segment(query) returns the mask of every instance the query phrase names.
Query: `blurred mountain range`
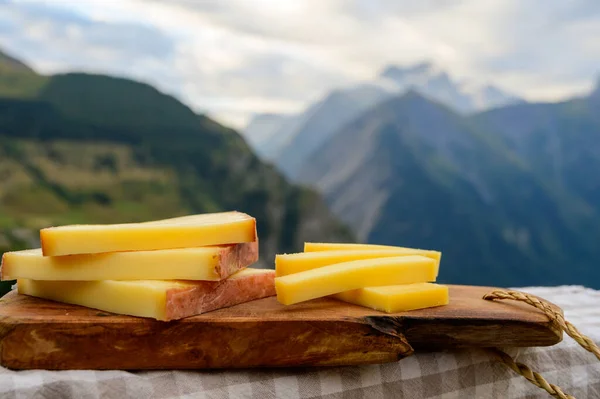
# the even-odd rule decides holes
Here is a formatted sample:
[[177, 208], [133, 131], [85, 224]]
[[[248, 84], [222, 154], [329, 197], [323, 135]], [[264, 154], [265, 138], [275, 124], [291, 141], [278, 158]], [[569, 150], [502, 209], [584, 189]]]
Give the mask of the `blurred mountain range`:
[[37, 230], [43, 226], [77, 223], [104, 223], [151, 220], [191, 213], [209, 212], [236, 209], [257, 217], [263, 266], [271, 265], [276, 252], [300, 250], [305, 240], [352, 240], [352, 235], [329, 211], [321, 197], [312, 190], [289, 184], [275, 168], [262, 162], [250, 149], [238, 133], [194, 112], [171, 96], [163, 94], [150, 86], [125, 79], [77, 73], [43, 77], [12, 57], [0, 54], [0, 219], [0, 252], [39, 245]]
[[525, 104], [513, 105], [470, 116], [462, 116], [442, 104], [429, 100], [414, 91], [384, 102], [365, 113], [339, 131], [316, 151], [301, 168], [300, 181], [317, 187], [326, 197], [334, 212], [350, 225], [362, 241], [442, 249], [444, 256], [440, 276], [444, 281], [511, 286], [535, 284], [581, 284], [600, 287], [600, 271], [596, 266], [600, 256], [600, 121], [598, 114], [600, 103], [596, 95], [555, 104]]
[[259, 114], [252, 118], [243, 132], [249, 143], [262, 158], [274, 161], [287, 176], [295, 178], [300, 167], [306, 160], [308, 156], [336, 132], [363, 112], [389, 98], [414, 90], [431, 99], [441, 102], [461, 113], [468, 113], [523, 101], [519, 98], [491, 85], [481, 87], [469, 83], [453, 81], [448, 74], [430, 63], [421, 63], [409, 67], [387, 66], [375, 80], [352, 87], [333, 91], [298, 115]]
[[[277, 148], [254, 141], [258, 153], [274, 162], [284, 173], [295, 181], [315, 187], [324, 194], [334, 213], [349, 225], [360, 240], [367, 242], [441, 249], [445, 255], [440, 277], [445, 281], [506, 286], [576, 284], [600, 287], [600, 271], [596, 266], [600, 258], [600, 137], [600, 81], [589, 95], [556, 103], [528, 103], [493, 86], [477, 87], [453, 82], [446, 73], [425, 63], [406, 68], [392, 66], [385, 69], [376, 82], [333, 92], [301, 114], [290, 116], [271, 116], [271, 127], [262, 131], [266, 143], [287, 142]], [[252, 120], [245, 132], [251, 143], [257, 136], [253, 133], [260, 116]], [[293, 131], [281, 122], [296, 120]]]

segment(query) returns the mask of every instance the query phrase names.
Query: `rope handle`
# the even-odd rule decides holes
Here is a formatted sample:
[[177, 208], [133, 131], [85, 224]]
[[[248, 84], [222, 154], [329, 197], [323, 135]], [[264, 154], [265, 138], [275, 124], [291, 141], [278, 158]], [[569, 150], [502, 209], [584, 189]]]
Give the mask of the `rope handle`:
[[[483, 296], [484, 300], [512, 300], [524, 302], [540, 310], [546, 314], [552, 322], [556, 323], [562, 331], [566, 333], [578, 343], [581, 347], [595, 355], [598, 360], [600, 360], [600, 348], [590, 338], [579, 332], [577, 328], [565, 319], [562, 313], [554, 307], [534, 296], [517, 291], [495, 290]], [[506, 353], [498, 349], [490, 349], [490, 352], [496, 356], [500, 361], [535, 385], [543, 389], [555, 398], [564, 399], [575, 399], [574, 397], [563, 392], [561, 388], [553, 384], [548, 383], [541, 375], [533, 371], [527, 366], [521, 363], [515, 361]]]

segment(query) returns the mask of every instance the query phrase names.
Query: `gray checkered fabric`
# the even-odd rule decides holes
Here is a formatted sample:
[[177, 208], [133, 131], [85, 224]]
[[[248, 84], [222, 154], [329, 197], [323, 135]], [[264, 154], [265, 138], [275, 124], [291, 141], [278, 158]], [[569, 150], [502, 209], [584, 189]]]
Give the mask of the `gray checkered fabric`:
[[[274, 398], [412, 398], [462, 399], [468, 398], [550, 398], [548, 394], [514, 373], [485, 352], [476, 350], [463, 350], [438, 353], [421, 353], [391, 364], [319, 369], [292, 369], [225, 371], [170, 371], [148, 372], [104, 371], [68, 371], [60, 372], [38, 371], [10, 371], [0, 367], [0, 399], [22, 398], [124, 398], [129, 397], [149, 399], [184, 398], [212, 398], [216, 399], [245, 398], [269, 399]], [[556, 384], [579, 399], [600, 397], [600, 364], [593, 355], [581, 348], [566, 335], [564, 341], [555, 346], [546, 348], [504, 349], [511, 355], [540, 373], [550, 382]], [[543, 297], [561, 306], [569, 320], [583, 332], [600, 343], [600, 292], [582, 287], [564, 286], [551, 288], [521, 288], [520, 290]]]

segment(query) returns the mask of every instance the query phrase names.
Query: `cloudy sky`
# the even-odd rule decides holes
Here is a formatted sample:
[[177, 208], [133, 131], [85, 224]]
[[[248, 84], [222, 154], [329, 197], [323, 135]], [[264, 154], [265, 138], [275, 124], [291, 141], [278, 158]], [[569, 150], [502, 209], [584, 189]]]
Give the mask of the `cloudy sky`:
[[429, 0], [411, 1], [389, 0], [188, 0], [54, 0], [38, 1], [0, 0], [0, 47], [44, 73], [81, 70], [128, 76], [150, 83], [178, 97], [198, 111], [206, 112], [231, 125], [240, 126], [254, 112], [294, 112], [321, 96], [329, 89], [371, 79], [385, 66], [391, 64], [405, 65], [430, 60], [459, 80], [493, 84], [531, 100], [553, 100], [587, 91], [600, 71], [600, 0], [463, 0]]

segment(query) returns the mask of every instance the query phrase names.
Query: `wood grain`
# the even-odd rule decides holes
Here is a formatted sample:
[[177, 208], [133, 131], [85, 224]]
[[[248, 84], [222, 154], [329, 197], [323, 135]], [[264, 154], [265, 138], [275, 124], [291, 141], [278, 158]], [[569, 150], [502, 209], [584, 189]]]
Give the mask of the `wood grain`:
[[481, 296], [494, 289], [487, 287], [450, 286], [451, 303], [447, 306], [394, 314], [388, 314], [326, 298], [285, 307], [271, 297], [177, 321], [165, 322], [112, 314], [82, 307], [58, 303], [21, 295], [12, 292], [0, 300], [0, 365], [14, 369], [182, 369], [346, 365], [391, 362], [412, 354], [414, 350], [434, 350], [467, 347], [547, 346], [558, 343], [563, 335], [543, 313], [525, 304], [484, 301]]

